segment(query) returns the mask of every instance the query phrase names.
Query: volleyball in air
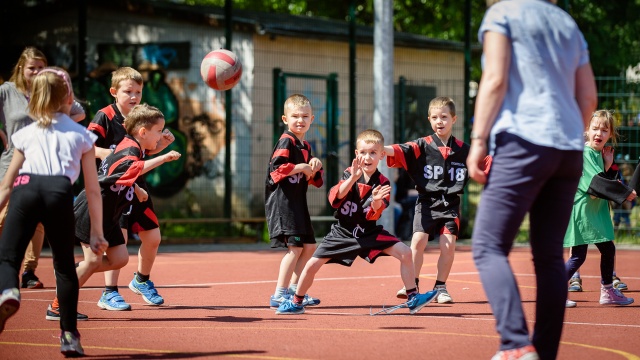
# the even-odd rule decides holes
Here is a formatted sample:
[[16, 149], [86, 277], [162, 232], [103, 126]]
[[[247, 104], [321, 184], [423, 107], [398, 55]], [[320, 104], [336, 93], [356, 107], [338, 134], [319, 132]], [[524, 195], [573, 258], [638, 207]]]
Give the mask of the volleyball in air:
[[235, 53], [225, 49], [219, 49], [210, 52], [204, 57], [201, 63], [201, 75], [204, 82], [213, 89], [222, 91], [232, 89], [239, 81], [242, 74], [242, 65]]

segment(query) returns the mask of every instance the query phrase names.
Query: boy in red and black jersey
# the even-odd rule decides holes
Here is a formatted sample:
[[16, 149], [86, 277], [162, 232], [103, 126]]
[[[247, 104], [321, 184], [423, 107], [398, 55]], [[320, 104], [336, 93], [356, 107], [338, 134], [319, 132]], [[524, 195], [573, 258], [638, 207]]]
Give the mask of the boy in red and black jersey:
[[436, 297], [437, 291], [424, 294], [418, 294], [411, 254], [411, 249], [376, 223], [389, 203], [391, 188], [389, 180], [377, 170], [378, 163], [385, 156], [384, 147], [384, 139], [381, 133], [375, 130], [366, 130], [358, 136], [356, 155], [351, 167], [346, 169], [340, 182], [331, 189], [329, 199], [332, 207], [336, 209], [334, 216], [339, 221], [332, 225], [330, 233], [326, 236], [304, 268], [302, 272], [297, 290], [292, 299], [288, 299], [279, 306], [275, 314], [299, 314], [304, 313], [305, 300], [304, 295], [311, 285], [316, 274], [325, 263], [336, 263], [349, 267], [358, 256], [373, 264], [379, 256], [390, 255], [401, 261], [401, 276], [407, 290], [409, 300], [405, 305], [413, 315]]
[[[76, 270], [80, 286], [84, 284], [93, 273], [119, 269], [126, 265], [128, 261], [128, 253], [125, 240], [120, 228], [119, 221], [123, 211], [130, 205], [134, 197], [139, 197], [142, 202], [147, 195], [145, 191], [139, 189], [136, 183], [138, 177], [166, 162], [177, 160], [181, 155], [173, 150], [166, 154], [144, 161], [142, 156], [146, 151], [155, 149], [163, 135], [163, 130], [165, 122], [162, 112], [154, 107], [144, 104], [133, 108], [125, 121], [124, 126], [128, 133], [116, 148], [102, 162], [98, 172], [98, 181], [100, 186], [103, 210], [103, 228], [105, 239], [109, 242], [109, 247], [105, 253], [94, 254], [89, 247], [89, 237], [90, 223], [87, 200], [84, 190], [79, 194], [74, 203], [75, 225], [75, 233], [77, 241], [83, 246], [84, 260], [78, 263]], [[59, 314], [56, 310], [58, 306], [56, 298], [47, 311], [46, 320], [59, 320]], [[87, 320], [86, 315], [78, 314], [78, 320]]]
[[[281, 262], [275, 293], [270, 298], [270, 308], [277, 308], [290, 294], [295, 292], [300, 273], [316, 248], [316, 242], [307, 203], [306, 195], [309, 184], [319, 187], [323, 185], [322, 174], [322, 164], [320, 160], [312, 156], [310, 145], [303, 139], [314, 119], [309, 99], [299, 94], [294, 94], [285, 101], [282, 119], [289, 129], [284, 132], [275, 146], [270, 162], [266, 180], [265, 199], [265, 210], [272, 248], [283, 247], [288, 249]], [[321, 301], [307, 296], [307, 304], [316, 306]]]
[[[447, 97], [439, 97], [432, 100], [429, 105], [429, 120], [435, 134], [402, 144], [385, 146], [388, 167], [404, 168], [415, 183], [419, 195], [416, 203], [411, 246], [416, 275], [419, 276], [423, 263], [424, 252], [430, 235], [439, 236], [440, 246], [440, 256], [438, 262], [437, 278], [434, 289], [439, 291], [437, 303], [452, 303], [453, 301], [446, 288], [446, 283], [455, 257], [455, 243], [459, 235], [460, 225], [460, 197], [469, 179], [466, 162], [470, 146], [452, 135], [452, 126], [457, 120], [454, 101]], [[401, 298], [407, 297], [405, 289], [401, 289], [396, 295]], [[485, 161], [488, 169], [491, 158], [487, 157]], [[419, 283], [418, 276], [415, 283]]]
[[[110, 93], [115, 99], [115, 103], [105, 107], [98, 112], [87, 128], [99, 137], [96, 143], [96, 153], [99, 168], [99, 161], [109, 155], [112, 151], [124, 138], [127, 133], [123, 124], [133, 107], [139, 104], [141, 100], [143, 85], [142, 75], [135, 69], [128, 67], [121, 67], [113, 72]], [[137, 294], [141, 294], [146, 303], [153, 305], [160, 305], [165, 301], [157, 292], [153, 283], [150, 279], [150, 275], [161, 239], [160, 229], [151, 198], [146, 195], [146, 201], [141, 201], [134, 197], [130, 207], [124, 211], [118, 224], [124, 233], [126, 244], [128, 231], [137, 233], [141, 240], [137, 271], [128, 287]], [[119, 270], [105, 272], [105, 288], [97, 305], [108, 310], [130, 310], [130, 306], [119, 293], [117, 285], [119, 274]], [[174, 137], [169, 130], [164, 130], [160, 142], [153, 150], [146, 150], [142, 156], [158, 154], [174, 141]], [[137, 182], [138, 187], [148, 192], [148, 186], [143, 177], [138, 177]]]

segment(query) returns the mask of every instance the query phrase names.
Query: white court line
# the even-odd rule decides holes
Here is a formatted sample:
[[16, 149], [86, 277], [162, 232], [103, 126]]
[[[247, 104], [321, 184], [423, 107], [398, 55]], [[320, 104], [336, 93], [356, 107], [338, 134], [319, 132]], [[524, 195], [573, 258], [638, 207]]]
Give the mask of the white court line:
[[[165, 288], [194, 287], [222, 286], [235, 285], [273, 284], [277, 282], [277, 280], [256, 280], [254, 281], [220, 282], [199, 283], [171, 284], [158, 285], [157, 288]], [[399, 275], [362, 276], [356, 277], [343, 277], [321, 278], [317, 278], [313, 281], [350, 281], [355, 280], [378, 279], [398, 278], [401, 276]], [[450, 273], [450, 276], [455, 276], [478, 275], [478, 272], [459, 272], [455, 273]], [[56, 289], [32, 289], [27, 293], [50, 292], [54, 292]], [[536, 274], [530, 274], [516, 273], [515, 276], [520, 277], [532, 277]], [[102, 288], [79, 288], [83, 291], [94, 290], [98, 290], [102, 291]], [[426, 277], [434, 277], [438, 274], [425, 274], [423, 273], [419, 276]], [[584, 278], [600, 278], [600, 276], [582, 275], [580, 276]], [[638, 280], [640, 277], [636, 277], [624, 276], [624, 279]]]
[[[241, 285], [264, 284], [276, 283], [276, 280], [258, 280], [256, 281], [228, 282], [217, 282], [193, 284], [183, 284], [161, 285], [156, 288], [200, 287], [204, 287], [234, 285]], [[337, 277], [329, 278], [317, 278], [313, 281], [346, 281], [372, 279], [379, 279], [398, 278], [400, 275], [386, 275], [382, 276]], [[640, 324], [619, 324], [597, 323], [573, 322], [564, 322], [565, 325], [596, 326], [600, 326], [626, 328], [640, 328]], [[330, 312], [313, 309], [307, 309], [308, 314], [314, 314], [348, 316], [370, 316], [369, 314], [361, 313], [337, 312]], [[472, 317], [437, 316], [423, 315], [424, 318], [431, 318], [457, 320], [495, 321], [493, 317], [486, 318]], [[40, 299], [25, 299], [24, 296], [31, 293], [46, 293], [55, 292], [55, 289], [47, 289], [37, 290], [33, 289], [27, 292], [22, 292], [23, 300], [42, 301], [51, 301]], [[268, 311], [273, 312], [274, 310], [260, 307], [258, 308], [239, 308], [234, 310], [245, 311]], [[457, 273], [451, 273], [449, 276], [477, 275], [477, 272], [459, 272]], [[211, 305], [213, 306], [203, 306], [203, 308], [229, 310], [229, 307]], [[93, 287], [91, 288], [81, 288], [82, 291], [102, 291], [102, 287]], [[170, 304], [171, 307], [192, 307], [194, 305]], [[390, 314], [382, 316], [414, 316], [409, 314]], [[518, 274], [514, 274], [521, 277], [536, 276], [533, 274]], [[436, 276], [435, 272], [434, 274], [420, 274], [421, 276], [430, 277]], [[580, 277], [589, 278], [601, 278], [598, 276], [582, 276]], [[129, 304], [146, 306], [146, 303], [131, 303]], [[637, 277], [629, 277], [625, 276], [624, 279], [640, 279]], [[94, 301], [79, 301], [82, 303], [94, 303]], [[530, 323], [535, 323], [535, 320], [526, 320]]]

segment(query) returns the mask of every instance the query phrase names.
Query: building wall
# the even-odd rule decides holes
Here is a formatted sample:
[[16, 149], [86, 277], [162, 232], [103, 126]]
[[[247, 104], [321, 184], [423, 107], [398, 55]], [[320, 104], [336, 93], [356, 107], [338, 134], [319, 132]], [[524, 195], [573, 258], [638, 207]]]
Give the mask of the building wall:
[[[224, 29], [169, 19], [135, 15], [124, 12], [88, 9], [88, 71], [93, 77], [90, 84], [97, 86], [111, 75], [108, 61], [137, 68], [145, 75], [155, 76], [159, 66], [149, 59], [137, 64], [134, 58], [145, 58], [147, 46], [176, 42], [190, 43], [189, 68], [162, 71], [163, 83], [169, 94], [157, 100], [168, 118], [168, 126], [183, 140], [180, 150], [186, 160], [177, 167], [166, 164], [150, 175], [151, 181], [161, 183], [159, 190], [152, 194], [158, 215], [162, 218], [189, 217], [221, 217], [223, 212], [225, 133], [225, 94], [208, 88], [202, 81], [199, 72], [201, 59], [211, 50], [224, 47]], [[353, 155], [349, 153], [349, 81], [348, 42], [344, 42], [233, 32], [232, 49], [244, 63], [241, 82], [232, 90], [233, 133], [232, 144], [233, 217], [260, 216], [264, 215], [264, 184], [273, 144], [273, 68], [281, 68], [284, 72], [323, 75], [337, 72], [339, 92], [339, 173], [349, 165]], [[395, 48], [394, 80], [404, 75], [415, 88], [429, 87], [429, 94], [452, 96], [458, 103], [462, 102], [463, 80], [463, 54], [459, 52], [404, 48]], [[65, 15], [53, 17], [32, 24], [17, 33], [24, 37], [15, 41], [57, 50], [49, 61], [53, 64], [73, 67], [73, 50], [77, 45], [77, 14], [71, 12]], [[356, 132], [373, 126], [373, 45], [357, 44]], [[287, 83], [287, 93], [301, 92], [311, 98], [316, 118], [306, 139], [312, 144], [314, 153], [322, 160], [326, 161], [326, 142], [325, 83], [319, 80], [291, 79]], [[326, 183], [324, 189], [310, 189], [310, 207], [312, 214], [320, 214], [327, 211], [326, 191], [333, 183]], [[415, 103], [421, 110], [414, 133], [423, 136], [431, 133], [424, 112], [428, 98]], [[98, 47], [105, 44], [127, 44], [138, 45], [128, 49], [115, 51], [104, 58], [98, 58]], [[109, 104], [108, 81], [104, 93], [108, 96], [100, 100], [95, 96], [88, 100], [93, 110]], [[156, 94], [155, 88], [145, 87], [144, 94]], [[462, 136], [461, 125], [455, 128], [456, 136]], [[465, 119], [461, 105], [457, 116]]]
[[[254, 96], [254, 154], [252, 158], [252, 172], [251, 187], [255, 197], [255, 211], [262, 200], [262, 193], [270, 151], [273, 146], [272, 134], [273, 100], [273, 68], [281, 68], [284, 72], [323, 75], [337, 72], [339, 85], [339, 169], [340, 173], [351, 164], [352, 156], [349, 151], [349, 51], [347, 42], [330, 41], [277, 36], [277, 37], [254, 35], [255, 67]], [[395, 84], [400, 76], [404, 76], [413, 83], [437, 88], [437, 95], [454, 97], [454, 101], [462, 103], [464, 58], [462, 53], [421, 49], [396, 48], [394, 55], [395, 65], [394, 74]], [[373, 45], [358, 44], [356, 48], [357, 63], [356, 120], [356, 133], [373, 126], [374, 97], [373, 78]], [[322, 145], [326, 139], [325, 84], [318, 80], [291, 80], [287, 82], [287, 94], [302, 93], [310, 97], [316, 118], [307, 136], [315, 155], [325, 162], [325, 150]], [[325, 212], [328, 205], [326, 193], [333, 184], [325, 182], [325, 189], [309, 188], [309, 205], [313, 216]], [[432, 133], [425, 116], [421, 137]], [[458, 112], [459, 119], [465, 119], [461, 108]], [[462, 136], [462, 120], [457, 133]], [[280, 109], [282, 104], [276, 104]], [[388, 139], [389, 144], [394, 140]]]

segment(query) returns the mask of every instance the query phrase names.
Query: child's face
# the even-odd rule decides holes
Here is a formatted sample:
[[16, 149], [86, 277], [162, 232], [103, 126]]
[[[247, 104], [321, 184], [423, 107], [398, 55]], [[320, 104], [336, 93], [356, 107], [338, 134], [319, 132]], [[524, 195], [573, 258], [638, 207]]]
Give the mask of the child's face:
[[163, 135], [163, 131], [165, 124], [165, 119], [161, 119], [150, 128], [142, 128], [138, 130], [138, 135], [137, 139], [144, 151], [145, 150], [155, 150]]
[[458, 117], [450, 115], [450, 110], [448, 106], [442, 107], [433, 107], [429, 109], [429, 119], [432, 128], [436, 135], [440, 138], [447, 138], [451, 135], [452, 131], [452, 126], [456, 121]]
[[114, 88], [110, 88], [110, 93], [115, 99], [116, 104], [123, 116], [127, 116], [133, 107], [140, 104], [141, 100], [142, 90], [142, 86], [133, 80], [129, 79], [120, 82], [120, 86], [117, 90]]
[[358, 158], [364, 160], [363, 167], [363, 171], [368, 175], [372, 175], [376, 171], [379, 161], [385, 157], [385, 153], [383, 145], [379, 143], [367, 142], [361, 140], [357, 142], [357, 147], [355, 153]]
[[607, 122], [605, 118], [599, 117], [595, 117], [591, 119], [589, 127], [587, 131], [587, 145], [594, 149], [598, 151], [603, 151], [602, 150], [609, 139], [611, 135], [609, 127]]
[[304, 139], [304, 134], [308, 131], [310, 126], [313, 122], [314, 118], [311, 107], [309, 105], [303, 106], [290, 105], [286, 109], [285, 113], [282, 117], [283, 122], [287, 125], [289, 131], [293, 132], [300, 140]]
[[27, 59], [24, 64], [22, 71], [22, 74], [29, 90], [31, 86], [32, 80], [39, 72], [41, 70], [45, 68], [45, 62], [39, 59]]

